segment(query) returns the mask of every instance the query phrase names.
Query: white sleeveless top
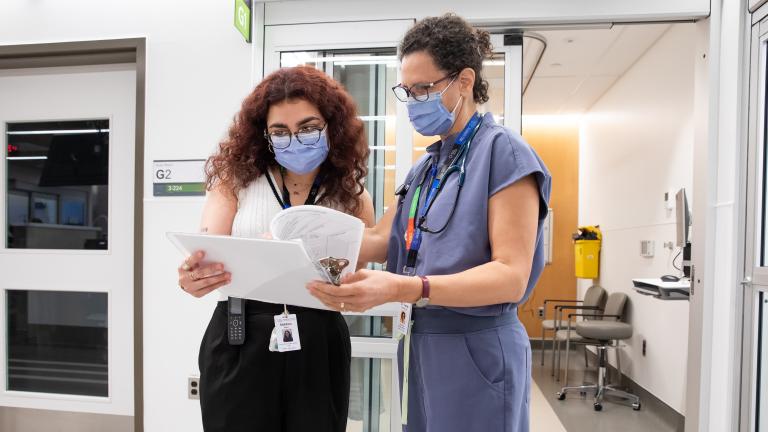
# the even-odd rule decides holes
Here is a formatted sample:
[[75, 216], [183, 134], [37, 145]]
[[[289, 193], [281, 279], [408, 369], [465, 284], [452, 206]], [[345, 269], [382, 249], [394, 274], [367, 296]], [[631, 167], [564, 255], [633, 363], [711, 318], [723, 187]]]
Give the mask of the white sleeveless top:
[[237, 211], [232, 224], [231, 233], [232, 237], [244, 237], [255, 238], [268, 231], [272, 218], [282, 210], [276, 199], [268, 182], [266, 175], [262, 175], [250, 183], [245, 188], [238, 190]]
[[[261, 175], [245, 187], [239, 190], [237, 196], [237, 211], [232, 224], [231, 231], [231, 236], [236, 237], [259, 238], [265, 233], [269, 231], [270, 223], [273, 217], [282, 210], [275, 197], [267, 180], [266, 175]], [[218, 301], [227, 300], [227, 296], [220, 292]]]
[[[259, 238], [270, 229], [270, 222], [282, 209], [275, 197], [266, 176], [271, 175], [274, 185], [278, 185], [271, 173], [260, 176], [245, 187], [239, 190], [237, 195], [237, 211], [232, 224], [231, 236], [236, 237]], [[227, 300], [227, 296], [220, 292], [218, 301]], [[319, 197], [323, 193], [322, 188], [318, 194]]]

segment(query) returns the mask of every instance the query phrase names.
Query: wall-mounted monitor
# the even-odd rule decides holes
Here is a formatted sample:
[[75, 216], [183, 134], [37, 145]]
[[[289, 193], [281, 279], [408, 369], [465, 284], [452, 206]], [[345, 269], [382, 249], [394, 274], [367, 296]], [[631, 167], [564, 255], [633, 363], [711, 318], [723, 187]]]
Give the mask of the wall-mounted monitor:
[[676, 195], [676, 245], [679, 247], [685, 247], [690, 243], [689, 232], [689, 228], [691, 224], [691, 217], [688, 205], [685, 188], [681, 188]]

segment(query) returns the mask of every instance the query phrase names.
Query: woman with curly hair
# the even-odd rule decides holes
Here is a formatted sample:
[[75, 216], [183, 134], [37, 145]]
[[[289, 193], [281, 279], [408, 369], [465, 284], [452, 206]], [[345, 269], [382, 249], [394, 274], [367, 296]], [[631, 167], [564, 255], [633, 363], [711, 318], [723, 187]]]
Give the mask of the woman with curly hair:
[[460, 432], [471, 431], [528, 432], [531, 357], [529, 337], [517, 316], [517, 306], [529, 297], [544, 266], [542, 223], [548, 212], [551, 177], [546, 167], [529, 145], [514, 131], [495, 123], [491, 113], [479, 114], [477, 108], [488, 100], [488, 84], [483, 78], [482, 61], [492, 53], [489, 33], [472, 27], [454, 14], [421, 19], [405, 35], [398, 50], [402, 66], [402, 82], [393, 88], [396, 96], [406, 104], [413, 128], [425, 136], [439, 135], [441, 139], [427, 148], [428, 154], [415, 164], [399, 192], [399, 205], [392, 206], [374, 228], [367, 230], [361, 256], [370, 261], [387, 262], [387, 271], [360, 270], [346, 279], [340, 287], [319, 283], [309, 284], [310, 291], [332, 309], [344, 304], [347, 310], [364, 311], [376, 305], [395, 301], [413, 305], [410, 328], [399, 348], [404, 420], [409, 432]]
[[[307, 204], [323, 205], [357, 216], [370, 227], [374, 219], [372, 200], [362, 184], [367, 172], [368, 149], [361, 120], [357, 119], [355, 103], [342, 86], [320, 71], [307, 67], [282, 68], [264, 79], [244, 101], [224, 141], [206, 163], [207, 195], [202, 218], [202, 231], [215, 234], [258, 238], [268, 230], [270, 220], [285, 207]], [[301, 350], [279, 353], [270, 348], [275, 316], [283, 312], [283, 305], [221, 297], [202, 339], [199, 356], [201, 408], [204, 428], [207, 432], [266, 431], [316, 431], [343, 432], [346, 426], [350, 381], [351, 348], [348, 329], [341, 313], [290, 306], [289, 313], [296, 315], [301, 336]], [[197, 251], [179, 266], [179, 283], [184, 291], [196, 297], [201, 297], [228, 283], [231, 277], [222, 263], [202, 263], [204, 251]], [[227, 304], [231, 302], [242, 305], [245, 315], [245, 338], [242, 344], [232, 344], [228, 338]]]

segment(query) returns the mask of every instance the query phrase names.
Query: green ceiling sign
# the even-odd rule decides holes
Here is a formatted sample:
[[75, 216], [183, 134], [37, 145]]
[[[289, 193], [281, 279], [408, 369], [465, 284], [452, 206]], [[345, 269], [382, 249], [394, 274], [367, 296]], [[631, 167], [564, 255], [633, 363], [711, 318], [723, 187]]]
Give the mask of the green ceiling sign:
[[251, 41], [251, 9], [248, 2], [244, 0], [235, 0], [234, 26], [240, 32], [249, 44]]

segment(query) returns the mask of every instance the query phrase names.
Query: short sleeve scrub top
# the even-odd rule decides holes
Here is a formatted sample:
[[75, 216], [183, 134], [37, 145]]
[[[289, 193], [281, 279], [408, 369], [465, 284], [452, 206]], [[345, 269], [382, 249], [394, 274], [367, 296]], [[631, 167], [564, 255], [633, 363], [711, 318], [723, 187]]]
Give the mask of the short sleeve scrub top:
[[[462, 432], [479, 430], [513, 432], [528, 432], [531, 371], [530, 343], [525, 329], [517, 317], [517, 304], [507, 303], [476, 307], [449, 308], [436, 306], [413, 309], [411, 336], [401, 341], [399, 349], [400, 382], [408, 419], [402, 430], [409, 432]], [[423, 232], [414, 272], [419, 275], [441, 275], [458, 273], [491, 261], [488, 216], [489, 199], [496, 193], [531, 174], [536, 180], [539, 198], [539, 210], [535, 252], [528, 284], [520, 304], [529, 297], [544, 267], [542, 228], [547, 213], [551, 187], [551, 177], [543, 162], [534, 151], [516, 132], [495, 123], [491, 113], [485, 113], [471, 143], [465, 161], [465, 179], [457, 201], [459, 175], [450, 175], [428, 211], [426, 227], [437, 232], [447, 220], [444, 230], [438, 233]], [[407, 191], [401, 197], [392, 227], [387, 260], [387, 271], [402, 274], [407, 261], [406, 233], [412, 199], [419, 183], [434, 163], [439, 167], [447, 164], [456, 135], [428, 146], [426, 155], [413, 166], [406, 179]], [[404, 352], [408, 348], [407, 389], [403, 389]]]

